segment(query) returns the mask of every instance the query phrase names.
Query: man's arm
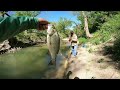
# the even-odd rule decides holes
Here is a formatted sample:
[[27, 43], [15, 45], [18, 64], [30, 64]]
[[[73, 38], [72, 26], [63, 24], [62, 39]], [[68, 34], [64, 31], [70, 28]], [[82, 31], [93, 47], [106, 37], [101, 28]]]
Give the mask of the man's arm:
[[40, 19], [32, 17], [28, 17], [20, 16], [22, 17], [9, 16], [11, 17], [4, 18], [0, 17], [0, 42], [1, 42], [14, 36], [15, 35], [16, 35], [21, 32], [28, 29], [45, 29], [42, 24], [44, 24], [44, 25], [48, 23], [47, 21], [44, 21], [44, 19]]

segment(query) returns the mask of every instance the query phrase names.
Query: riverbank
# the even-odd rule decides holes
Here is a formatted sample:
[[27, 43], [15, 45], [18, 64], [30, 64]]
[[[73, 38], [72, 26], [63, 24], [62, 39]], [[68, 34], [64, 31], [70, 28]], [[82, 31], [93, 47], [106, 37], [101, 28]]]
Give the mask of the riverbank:
[[85, 47], [79, 46], [78, 49], [78, 53], [77, 57], [71, 57], [69, 61], [67, 62], [69, 62], [68, 67], [66, 74], [67, 75], [70, 70], [72, 72], [70, 76], [69, 74], [69, 79], [75, 79], [73, 78], [78, 77], [80, 79], [120, 79], [119, 63], [114, 61], [113, 60], [110, 56], [112, 55], [108, 54], [106, 55], [104, 54], [105, 50], [104, 52], [104, 47], [107, 46], [112, 46], [113, 44], [108, 43], [107, 42], [105, 46], [103, 45], [91, 45], [87, 44], [85, 45], [89, 47]]
[[13, 38], [12, 40], [6, 40], [0, 44], [0, 56], [2, 54], [13, 53], [20, 50], [24, 48], [30, 47], [36, 45], [40, 45], [38, 46], [42, 45], [41, 46], [47, 43], [45, 41], [41, 41], [31, 42], [32, 43], [28, 42], [25, 43], [21, 41], [17, 41], [17, 40]]
[[[57, 67], [53, 66], [48, 66], [48, 63], [50, 59], [50, 57], [48, 54], [48, 50], [46, 45], [36, 45], [22, 49], [13, 53], [6, 54], [0, 55], [0, 78], [22, 78], [41, 79], [73, 79], [76, 77], [78, 77], [80, 79], [119, 79], [120, 77], [120, 73], [119, 69], [120, 63], [118, 62], [113, 61], [113, 60], [110, 56], [112, 55], [110, 54], [104, 54], [105, 52], [104, 48], [107, 46], [111, 46], [114, 44], [112, 43], [107, 43], [104, 45], [92, 45], [88, 43], [87, 42], [84, 48], [82, 45], [78, 46], [78, 52], [77, 57], [74, 57], [70, 55], [70, 49], [71, 48], [67, 47], [67, 43], [68, 39], [63, 39], [63, 43], [64, 41], [65, 45], [62, 44], [60, 51], [57, 57]], [[68, 72], [70, 72], [69, 74], [68, 76]]]

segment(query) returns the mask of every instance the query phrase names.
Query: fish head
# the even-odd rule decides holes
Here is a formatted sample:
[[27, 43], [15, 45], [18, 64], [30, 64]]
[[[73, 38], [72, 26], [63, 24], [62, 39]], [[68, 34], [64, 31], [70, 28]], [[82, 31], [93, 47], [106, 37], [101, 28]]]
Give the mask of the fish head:
[[48, 24], [47, 34], [51, 35], [52, 34], [55, 32], [55, 26], [52, 24]]

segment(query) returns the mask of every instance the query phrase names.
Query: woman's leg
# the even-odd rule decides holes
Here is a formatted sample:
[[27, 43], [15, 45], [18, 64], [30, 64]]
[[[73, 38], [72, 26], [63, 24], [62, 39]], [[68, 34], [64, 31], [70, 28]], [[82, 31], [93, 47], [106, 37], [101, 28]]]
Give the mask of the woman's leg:
[[77, 54], [77, 45], [75, 45], [74, 48], [74, 56], [78, 55]]
[[72, 55], [74, 55], [74, 46], [72, 46]]

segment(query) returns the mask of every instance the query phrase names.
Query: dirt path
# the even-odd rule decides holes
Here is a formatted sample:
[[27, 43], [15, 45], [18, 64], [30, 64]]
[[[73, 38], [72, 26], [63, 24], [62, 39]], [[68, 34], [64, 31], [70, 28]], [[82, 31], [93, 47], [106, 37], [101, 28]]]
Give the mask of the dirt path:
[[[111, 58], [110, 59], [108, 55], [105, 55], [101, 52], [105, 52], [103, 50], [103, 45], [99, 46], [101, 45], [97, 46], [88, 46], [91, 47], [89, 48], [84, 48], [81, 46], [80, 45], [78, 49], [78, 53], [77, 57], [71, 57], [69, 61], [69, 64], [68, 69], [66, 73], [67, 75], [68, 71], [72, 71], [72, 73], [69, 77], [70, 79], [74, 79], [75, 77], [79, 77], [81, 79], [93, 79], [91, 78], [96, 79], [119, 79], [120, 77], [120, 71], [116, 69], [117, 63], [113, 62]], [[91, 50], [92, 49], [90, 53], [90, 49], [91, 48]]]
[[[75, 57], [71, 56], [69, 60], [65, 58], [64, 61], [63, 59], [59, 67], [60, 68], [54, 69], [56, 68], [51, 68], [51, 71], [49, 68], [49, 71], [45, 74], [47, 75], [47, 79], [75, 79], [73, 78], [78, 77], [80, 79], [120, 79], [120, 70], [118, 68], [118, 63], [113, 61], [109, 56], [111, 55], [109, 54], [110, 55], [105, 55], [104, 52], [104, 45], [99, 45], [93, 46], [95, 45], [86, 44], [87, 46], [87, 48], [80, 46], [78, 48], [78, 52], [77, 57]], [[70, 71], [73, 73], [70, 75], [68, 75], [69, 70]], [[107, 43], [106, 45], [112, 45], [111, 43]], [[65, 41], [68, 41], [66, 38]]]

